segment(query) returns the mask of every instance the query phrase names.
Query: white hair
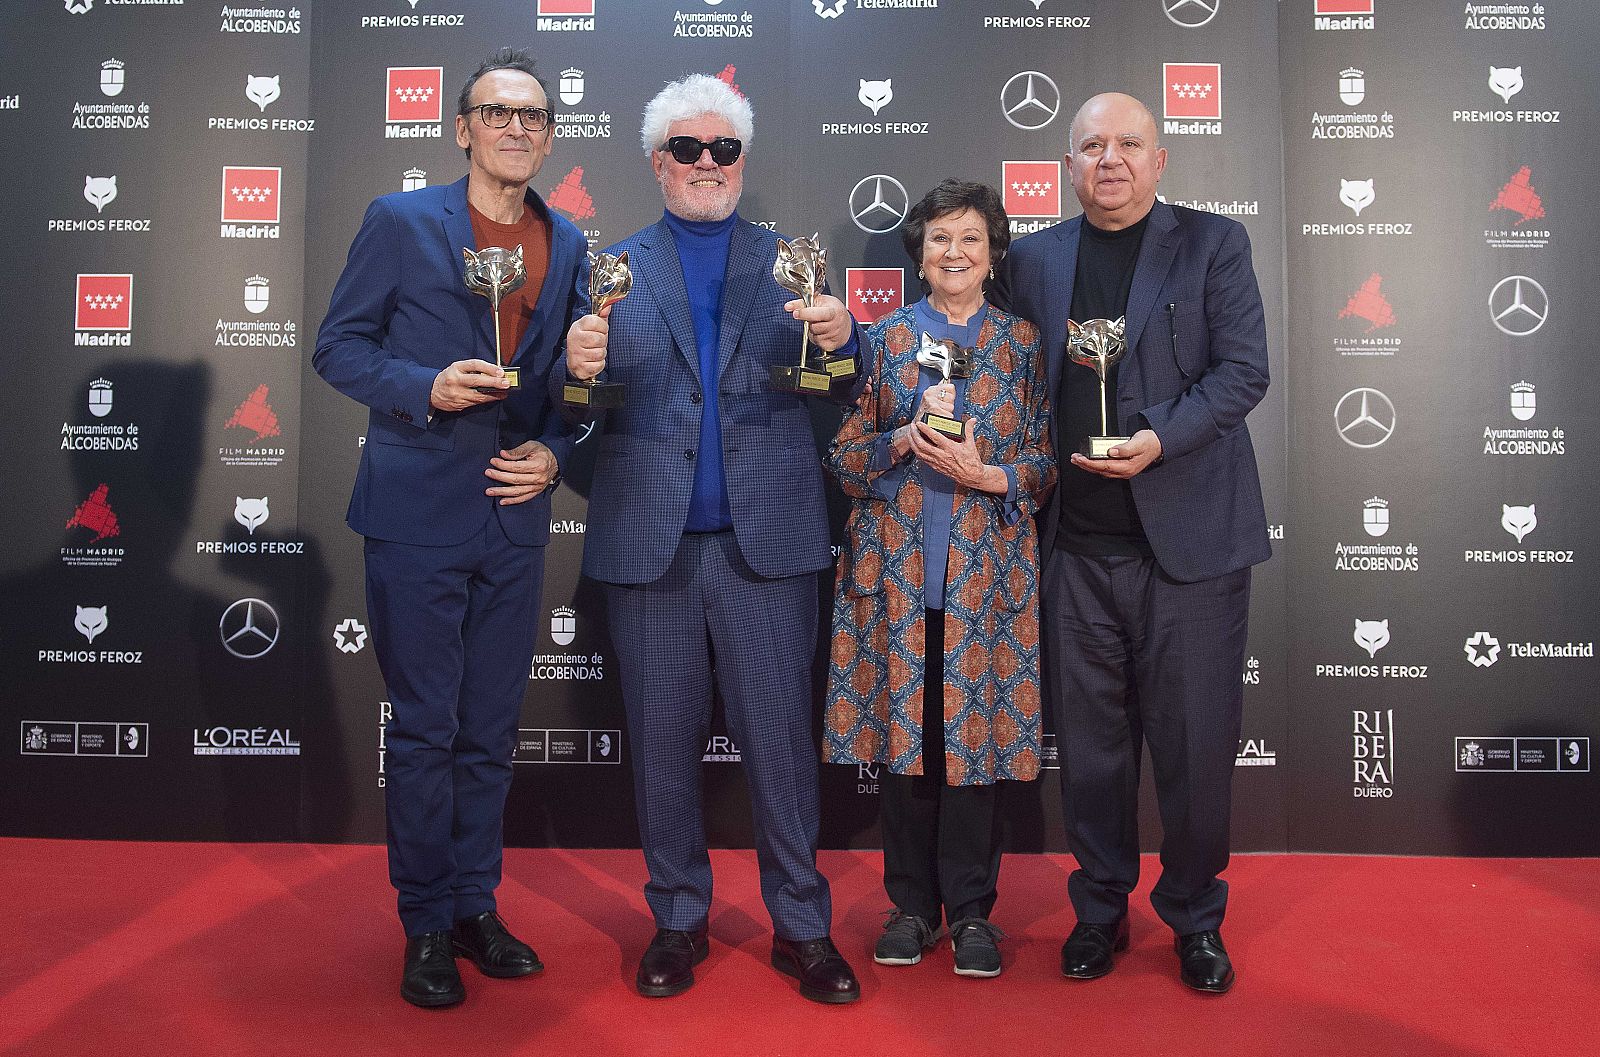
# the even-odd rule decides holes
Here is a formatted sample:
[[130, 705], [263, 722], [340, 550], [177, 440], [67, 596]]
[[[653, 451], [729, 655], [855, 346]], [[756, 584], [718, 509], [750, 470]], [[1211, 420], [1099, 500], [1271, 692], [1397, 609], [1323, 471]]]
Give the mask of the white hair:
[[661, 148], [673, 123], [705, 115], [724, 117], [732, 126], [735, 134], [748, 152], [753, 138], [753, 111], [749, 101], [722, 80], [705, 74], [693, 74], [666, 85], [644, 108], [640, 141], [647, 155]]

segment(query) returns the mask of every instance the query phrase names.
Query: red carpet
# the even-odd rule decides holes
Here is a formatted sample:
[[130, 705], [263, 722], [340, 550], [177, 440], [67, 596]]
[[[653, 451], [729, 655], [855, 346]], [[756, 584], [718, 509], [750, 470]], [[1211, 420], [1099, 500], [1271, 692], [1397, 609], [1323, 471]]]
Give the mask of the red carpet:
[[885, 905], [876, 853], [824, 853], [824, 866], [835, 887], [836, 939], [862, 977], [864, 998], [852, 1007], [819, 1007], [765, 965], [769, 939], [750, 852], [714, 852], [719, 888], [711, 922], [712, 952], [690, 993], [668, 1000], [640, 999], [629, 988], [636, 958], [653, 931], [640, 892], [644, 869], [637, 851], [510, 851], [500, 899], [502, 912], [549, 966], [542, 976], [516, 981], [488, 980], [462, 961], [469, 999], [450, 1011], [415, 1011], [396, 994], [401, 945], [380, 847], [144, 844], [0, 839], [0, 878], [8, 928], [0, 949], [0, 1052], [21, 1055], [489, 1054], [673, 1055], [1039, 1054], [1400, 1055], [1600, 1055], [1595, 1023], [1600, 1003], [1600, 860], [1463, 860], [1303, 856], [1239, 856], [1228, 874], [1235, 898], [1225, 933], [1241, 977], [1231, 995], [1219, 998], [1190, 993], [1177, 982], [1170, 937], [1147, 906], [1154, 859], [1135, 903], [1133, 947], [1108, 978], [1083, 984], [1057, 976], [1057, 951], [1072, 920], [1063, 892], [1070, 859], [1035, 855], [1007, 858], [995, 921], [1008, 932], [1005, 975], [990, 981], [954, 977], [947, 945], [914, 968], [874, 966], [868, 953]]

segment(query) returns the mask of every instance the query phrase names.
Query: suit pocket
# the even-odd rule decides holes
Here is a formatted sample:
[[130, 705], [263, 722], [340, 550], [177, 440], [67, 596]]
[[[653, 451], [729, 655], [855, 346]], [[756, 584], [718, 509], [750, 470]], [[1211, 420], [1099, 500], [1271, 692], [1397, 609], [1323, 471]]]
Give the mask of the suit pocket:
[[418, 449], [453, 450], [455, 420], [449, 416], [436, 413], [436, 422], [429, 428], [422, 428], [401, 422], [390, 417], [374, 413], [369, 420], [368, 443], [386, 444]]
[[1203, 299], [1197, 298], [1172, 302], [1172, 307], [1163, 312], [1167, 333], [1167, 342], [1177, 368], [1187, 379], [1202, 372], [1209, 363], [1209, 331]]

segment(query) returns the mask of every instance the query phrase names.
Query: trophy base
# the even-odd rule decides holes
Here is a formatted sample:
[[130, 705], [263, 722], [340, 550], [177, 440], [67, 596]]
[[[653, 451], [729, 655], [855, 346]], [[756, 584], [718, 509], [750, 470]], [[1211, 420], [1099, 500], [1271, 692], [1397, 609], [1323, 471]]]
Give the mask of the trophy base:
[[576, 382], [563, 384], [563, 402], [569, 406], [596, 409], [614, 409], [624, 405], [625, 384], [621, 383], [608, 383], [600, 382], [592, 383]]
[[1131, 438], [1124, 437], [1089, 436], [1079, 447], [1079, 453], [1090, 459], [1101, 460], [1110, 458], [1109, 450], [1118, 446], [1129, 442]]
[[812, 360], [812, 366], [827, 374], [831, 379], [842, 379], [853, 378], [856, 374], [856, 358], [852, 356], [824, 356]]
[[[505, 378], [508, 384], [506, 388], [512, 390], [520, 388], [520, 368], [503, 368]], [[504, 390], [493, 387], [474, 387], [475, 391], [482, 393], [496, 393]]]
[[936, 414], [930, 412], [923, 415], [920, 421], [934, 430], [956, 441], [965, 440], [965, 423], [961, 420]]
[[778, 391], [811, 394], [829, 394], [834, 377], [827, 372], [805, 367], [790, 365], [774, 365], [769, 368], [769, 379], [771, 388]]

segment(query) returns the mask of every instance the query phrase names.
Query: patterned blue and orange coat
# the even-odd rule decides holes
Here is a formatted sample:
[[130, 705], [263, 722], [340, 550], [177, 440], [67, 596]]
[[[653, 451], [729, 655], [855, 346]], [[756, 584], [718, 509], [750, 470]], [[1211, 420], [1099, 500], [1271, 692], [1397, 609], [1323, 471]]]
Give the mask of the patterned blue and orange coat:
[[[1015, 501], [957, 486], [946, 574], [944, 696], [947, 784], [961, 786], [1037, 778], [1040, 765], [1040, 678], [1039, 541], [1034, 519], [1057, 481], [1045, 368], [1037, 330], [1031, 323], [991, 307], [978, 335], [973, 373], [967, 385], [965, 415], [976, 421], [975, 444], [985, 463], [1011, 465], [1016, 477]], [[825, 759], [831, 763], [883, 763], [895, 774], [921, 774], [925, 639], [922, 470], [914, 456], [880, 472], [872, 460], [880, 437], [911, 421], [916, 405], [919, 337], [912, 306], [880, 319], [868, 332], [872, 381], [844, 419], [830, 447], [828, 465], [852, 501], [835, 588], [825, 725]]]

